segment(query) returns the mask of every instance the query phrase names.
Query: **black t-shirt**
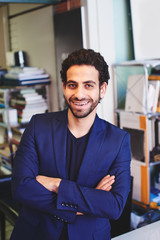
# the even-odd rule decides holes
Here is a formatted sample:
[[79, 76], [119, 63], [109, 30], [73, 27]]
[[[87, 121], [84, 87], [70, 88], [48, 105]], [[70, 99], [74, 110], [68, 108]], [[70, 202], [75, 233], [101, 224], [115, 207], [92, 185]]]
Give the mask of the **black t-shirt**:
[[79, 171], [82, 161], [86, 148], [89, 136], [89, 133], [79, 138], [77, 138], [71, 133], [69, 129], [68, 128], [67, 137], [67, 144], [66, 159], [66, 163], [67, 177], [69, 180], [76, 181]]
[[[76, 181], [82, 161], [86, 148], [88, 142], [89, 134], [89, 133], [79, 138], [77, 138], [71, 133], [69, 129], [68, 130], [67, 134], [66, 159], [66, 163], [67, 179], [68, 179], [72, 181]], [[63, 231], [61, 235], [60, 240], [66, 240], [68, 239], [67, 224], [64, 225]]]

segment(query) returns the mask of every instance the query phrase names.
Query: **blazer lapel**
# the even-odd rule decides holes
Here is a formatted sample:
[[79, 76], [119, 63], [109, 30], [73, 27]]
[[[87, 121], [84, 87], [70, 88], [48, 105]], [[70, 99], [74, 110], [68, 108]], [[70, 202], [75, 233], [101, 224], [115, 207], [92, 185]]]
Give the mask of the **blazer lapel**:
[[52, 132], [53, 140], [54, 157], [56, 164], [57, 168], [58, 176], [63, 179], [66, 179], [67, 174], [66, 173], [66, 151], [67, 133], [67, 121], [68, 123], [67, 116], [67, 111], [64, 111], [64, 113], [59, 115], [58, 116], [57, 118], [52, 121], [54, 121], [52, 127], [53, 125], [53, 130], [52, 128], [53, 134]]
[[[103, 130], [103, 126], [102, 121], [98, 118], [97, 114], [92, 128], [86, 149], [82, 162], [77, 178], [77, 182], [82, 185], [88, 186], [92, 183], [89, 182], [89, 177], [88, 179], [90, 169], [92, 169], [92, 171], [96, 170], [97, 164], [101, 156], [99, 155], [104, 154], [100, 150], [103, 143], [104, 142], [105, 134]], [[53, 127], [52, 131], [53, 141], [54, 157], [56, 164], [58, 176], [59, 177], [63, 179], [67, 179], [66, 158], [66, 151], [67, 135], [67, 131], [68, 117], [67, 115], [68, 111], [64, 111], [64, 113], [59, 114], [53, 121]]]
[[87, 186], [87, 182], [88, 182], [88, 186], [90, 185], [88, 175], [89, 177], [89, 172], [91, 168], [92, 170], [96, 169], [97, 163], [97, 162], [100, 156], [99, 150], [100, 150], [102, 145], [104, 141], [105, 134], [104, 134], [102, 122], [98, 117], [97, 114], [92, 128], [88, 142], [87, 146], [82, 162], [79, 173], [77, 179], [77, 181], [79, 184]]

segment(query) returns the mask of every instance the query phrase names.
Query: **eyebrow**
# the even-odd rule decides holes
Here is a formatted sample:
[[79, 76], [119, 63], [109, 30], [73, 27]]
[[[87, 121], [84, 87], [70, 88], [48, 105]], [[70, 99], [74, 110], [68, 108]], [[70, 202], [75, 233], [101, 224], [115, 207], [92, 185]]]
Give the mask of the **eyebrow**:
[[68, 80], [66, 83], [66, 84], [71, 83], [78, 83], [76, 81], [72, 80]]
[[[97, 83], [92, 80], [88, 80], [82, 83], [85, 84], [90, 84], [88, 83], [92, 84], [97, 85], [95, 84]], [[72, 80], [68, 80], [66, 84], [73, 83], [79, 83], [76, 81]]]

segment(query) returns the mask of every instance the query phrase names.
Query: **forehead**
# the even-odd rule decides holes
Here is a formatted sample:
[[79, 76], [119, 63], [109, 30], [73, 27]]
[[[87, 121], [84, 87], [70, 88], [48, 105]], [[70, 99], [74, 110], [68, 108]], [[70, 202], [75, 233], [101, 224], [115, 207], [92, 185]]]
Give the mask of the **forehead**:
[[94, 66], [88, 65], [74, 65], [70, 67], [67, 71], [67, 81], [71, 80], [78, 81], [83, 81], [92, 80], [97, 82], [98, 81], [99, 83], [99, 73]]

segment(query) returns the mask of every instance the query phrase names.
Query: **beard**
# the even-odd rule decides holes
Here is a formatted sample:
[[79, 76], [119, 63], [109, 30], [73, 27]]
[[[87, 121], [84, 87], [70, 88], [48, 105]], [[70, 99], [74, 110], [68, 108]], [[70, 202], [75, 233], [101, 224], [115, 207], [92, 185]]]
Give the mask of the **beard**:
[[[74, 116], [74, 117], [79, 118], [84, 118], [88, 116], [97, 106], [101, 99], [100, 100], [100, 95], [96, 100], [90, 99], [92, 98], [84, 99], [84, 98], [80, 100], [76, 98], [72, 97], [71, 96], [67, 102], [67, 99], [65, 99], [66, 104], [71, 111]], [[77, 109], [73, 107], [72, 106], [72, 102], [74, 102], [74, 101], [78, 102], [80, 104], [81, 102], [85, 102], [89, 103], [88, 109], [87, 107], [85, 110]]]

